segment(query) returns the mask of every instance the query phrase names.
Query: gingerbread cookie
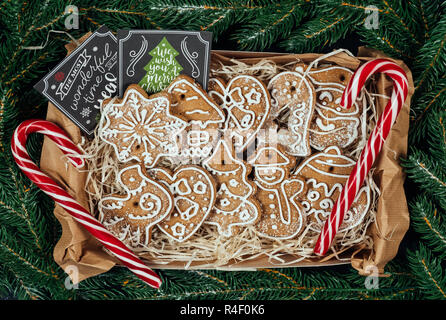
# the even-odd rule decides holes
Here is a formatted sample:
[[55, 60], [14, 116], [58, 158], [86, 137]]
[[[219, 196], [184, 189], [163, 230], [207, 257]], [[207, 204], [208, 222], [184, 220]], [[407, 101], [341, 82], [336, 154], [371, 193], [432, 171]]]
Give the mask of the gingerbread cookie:
[[271, 79], [267, 87], [271, 91], [272, 101], [272, 106], [277, 110], [275, 114], [279, 114], [284, 109], [289, 109], [288, 124], [288, 133], [284, 144], [289, 154], [303, 157], [311, 154], [309, 132], [309, 128], [313, 114], [316, 101], [315, 91], [313, 86], [308, 79], [304, 78], [300, 73], [296, 72], [286, 71], [278, 74]]
[[[330, 66], [317, 69], [310, 69], [307, 73], [308, 78], [310, 79], [316, 90], [316, 102], [315, 115], [310, 127], [310, 143], [312, 147], [320, 151], [330, 146], [337, 146], [342, 149], [353, 145], [358, 139], [360, 132], [360, 117], [362, 113], [362, 104], [358, 101], [353, 104], [351, 108], [347, 109], [340, 106], [341, 98], [345, 88], [354, 72], [346, 68], [337, 66]], [[295, 66], [294, 70], [304, 73], [307, 69], [307, 65], [300, 64]]]
[[216, 185], [214, 180], [206, 170], [198, 166], [192, 165], [182, 165], [173, 172], [168, 169], [162, 168], [152, 168], [149, 172], [156, 180], [168, 187], [173, 195], [175, 208], [169, 217], [158, 223], [159, 229], [171, 238], [179, 242], [183, 242], [192, 236], [199, 228], [208, 216], [215, 202], [216, 196]]
[[216, 201], [209, 217], [205, 223], [217, 226], [219, 234], [228, 237], [236, 234], [240, 232], [240, 227], [256, 223], [260, 217], [261, 210], [258, 202], [255, 197], [256, 188], [253, 182], [247, 178], [252, 168], [243, 161], [236, 158], [234, 146], [228, 141], [223, 139], [218, 142], [211, 157], [207, 159], [203, 162], [203, 166], [212, 174], [216, 181], [217, 185], [217, 192]]
[[[304, 178], [308, 189], [304, 197], [301, 198], [301, 203], [304, 207], [310, 229], [314, 231], [320, 232], [326, 220], [330, 214], [335, 202], [355, 165], [355, 161], [346, 156], [342, 155], [338, 147], [334, 146], [326, 149], [322, 152], [317, 153], [304, 160], [295, 171], [294, 175]], [[344, 220], [339, 229], [339, 233], [353, 228], [361, 223], [370, 207], [370, 187], [366, 182], [365, 186], [361, 188], [351, 208], [344, 217]]]
[[263, 127], [270, 114], [271, 103], [269, 92], [263, 83], [253, 76], [247, 75], [240, 75], [232, 78], [227, 85], [222, 78], [211, 78], [209, 82], [209, 94], [223, 109], [226, 114], [226, 120], [223, 127], [228, 136], [232, 140], [237, 153], [244, 151], [255, 138], [260, 129]]
[[300, 233], [305, 222], [305, 216], [303, 208], [298, 199], [305, 194], [305, 184], [304, 180], [297, 177], [290, 178], [290, 171], [295, 167], [295, 158], [287, 154], [284, 147], [280, 145], [268, 145], [264, 144], [257, 147], [255, 152], [249, 160], [249, 163], [254, 166], [255, 170], [254, 181], [257, 187], [257, 191], [256, 196], [262, 207], [262, 214], [260, 220], [256, 225], [257, 229], [262, 236], [274, 239], [289, 239], [294, 237]]
[[143, 173], [143, 169], [140, 164], [127, 166], [118, 173], [118, 182], [124, 189], [126, 193], [124, 195], [116, 194], [102, 198], [97, 206], [101, 214], [100, 219], [106, 228], [121, 240], [135, 247], [139, 247], [147, 245], [150, 241], [151, 233], [153, 226], [168, 216], [172, 211], [174, 207], [174, 203], [172, 195], [166, 187], [152, 179]]
[[209, 156], [210, 152], [217, 141], [219, 134], [218, 130], [225, 121], [225, 116], [223, 112], [212, 100], [208, 95], [191, 77], [184, 75], [180, 75], [170, 84], [166, 90], [174, 96], [176, 104], [171, 107], [171, 112], [187, 120], [189, 125], [181, 136], [180, 146], [182, 155], [190, 157], [197, 157], [201, 158]]
[[130, 85], [125, 92], [123, 99], [108, 100], [104, 102], [105, 107], [102, 113], [104, 118], [99, 129], [99, 135], [102, 140], [113, 146], [119, 161], [124, 162], [135, 160], [142, 162], [148, 167], [153, 167], [162, 156], [178, 155], [178, 148], [175, 137], [186, 127], [187, 122], [183, 119], [170, 113], [170, 105], [172, 98], [169, 94], [165, 93], [156, 94], [149, 97], [138, 85]]

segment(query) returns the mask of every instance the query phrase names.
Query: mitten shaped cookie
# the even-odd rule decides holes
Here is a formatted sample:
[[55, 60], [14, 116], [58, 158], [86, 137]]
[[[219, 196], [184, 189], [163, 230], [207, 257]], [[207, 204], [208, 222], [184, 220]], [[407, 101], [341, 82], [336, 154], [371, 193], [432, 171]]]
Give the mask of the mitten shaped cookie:
[[310, 143], [312, 147], [320, 151], [330, 146], [336, 146], [342, 149], [352, 146], [358, 139], [360, 132], [360, 119], [362, 112], [362, 104], [359, 100], [354, 103], [351, 108], [347, 109], [340, 106], [341, 98], [345, 88], [353, 74], [352, 71], [344, 67], [334, 66], [315, 68], [308, 70], [306, 65], [300, 64], [295, 66], [295, 70], [302, 73], [307, 71], [306, 75], [311, 81], [316, 91], [316, 102], [315, 113], [310, 128]]
[[144, 168], [139, 164], [127, 166], [118, 173], [118, 181], [125, 191], [125, 194], [114, 194], [101, 199], [98, 206], [101, 216], [101, 220], [105, 227], [121, 240], [135, 247], [145, 246], [149, 243], [153, 226], [168, 216], [172, 211], [174, 207], [173, 197], [168, 188], [147, 176], [144, 172]]

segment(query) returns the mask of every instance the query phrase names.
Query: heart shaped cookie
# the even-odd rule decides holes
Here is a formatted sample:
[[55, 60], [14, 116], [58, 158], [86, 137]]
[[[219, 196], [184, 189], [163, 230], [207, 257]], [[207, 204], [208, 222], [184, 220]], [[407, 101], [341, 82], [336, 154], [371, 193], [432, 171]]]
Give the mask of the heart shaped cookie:
[[183, 242], [192, 236], [199, 228], [208, 216], [214, 204], [216, 197], [216, 183], [208, 172], [204, 169], [198, 166], [192, 165], [186, 165], [178, 167], [174, 172], [165, 168], [152, 168], [149, 172], [155, 179], [169, 188], [174, 198], [174, 209], [170, 216], [165, 219], [158, 224], [159, 229], [171, 238], [179, 242]]
[[237, 153], [245, 150], [254, 139], [267, 120], [270, 114], [271, 104], [271, 100], [270, 95], [266, 87], [260, 80], [253, 76], [247, 75], [240, 75], [231, 79], [227, 85], [223, 79], [217, 78], [211, 78], [209, 81], [209, 94], [223, 109], [227, 115], [223, 128], [229, 134], [229, 138], [233, 141], [234, 146]]

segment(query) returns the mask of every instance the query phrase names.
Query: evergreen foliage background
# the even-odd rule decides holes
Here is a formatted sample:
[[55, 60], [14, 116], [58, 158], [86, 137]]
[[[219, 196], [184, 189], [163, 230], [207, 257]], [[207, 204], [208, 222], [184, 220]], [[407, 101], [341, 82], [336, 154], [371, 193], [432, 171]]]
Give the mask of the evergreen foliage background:
[[[272, 1], [172, 0], [125, 1], [1, 0], [0, 5], [0, 297], [4, 299], [446, 299], [446, 137], [446, 3], [439, 0], [307, 0]], [[81, 282], [75, 291], [65, 287], [66, 275], [53, 261], [52, 250], [60, 235], [60, 226], [53, 215], [53, 203], [20, 172], [12, 159], [9, 142], [16, 126], [26, 118], [45, 118], [47, 101], [31, 87], [65, 56], [64, 45], [71, 40], [66, 34], [47, 33], [51, 30], [65, 30], [76, 38], [104, 23], [115, 31], [120, 28], [208, 30], [214, 32], [214, 49], [295, 52], [328, 52], [336, 48], [348, 48], [355, 54], [357, 45], [364, 45], [381, 50], [392, 57], [403, 59], [413, 72], [416, 89], [412, 104], [409, 155], [402, 162], [408, 176], [406, 189], [411, 215], [411, 228], [400, 249], [398, 256], [386, 269], [389, 277], [379, 279], [379, 289], [367, 289], [361, 276], [349, 266], [305, 269], [267, 269], [256, 272], [191, 271], [159, 271], [165, 282], [159, 292], [146, 286], [125, 269], [117, 267], [107, 273]], [[66, 30], [64, 25], [66, 5], [75, 5], [79, 10], [79, 30]], [[33, 159], [38, 160], [43, 138], [35, 134], [26, 145]], [[379, 23], [377, 29], [366, 28], [366, 21], [372, 12], [378, 12]], [[48, 35], [48, 44], [43, 50], [29, 50], [25, 48], [44, 44]]]

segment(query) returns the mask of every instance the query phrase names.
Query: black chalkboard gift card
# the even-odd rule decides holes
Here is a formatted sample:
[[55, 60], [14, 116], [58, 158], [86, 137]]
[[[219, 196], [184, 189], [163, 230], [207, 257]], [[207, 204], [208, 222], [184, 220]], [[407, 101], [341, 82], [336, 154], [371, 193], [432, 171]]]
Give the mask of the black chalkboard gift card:
[[208, 82], [210, 61], [210, 55], [212, 40], [212, 33], [208, 32], [164, 30], [118, 30], [119, 82], [119, 93], [121, 97], [128, 85], [137, 83], [145, 90], [150, 93], [158, 92], [162, 90], [179, 74], [185, 74], [191, 76], [206, 90]]
[[97, 123], [97, 116], [100, 111], [100, 105], [103, 100], [117, 95], [118, 91], [118, 74], [117, 39], [106, 26], [102, 26], [97, 30], [49, 73], [33, 87], [44, 95], [59, 109], [88, 135], [92, 135]]

